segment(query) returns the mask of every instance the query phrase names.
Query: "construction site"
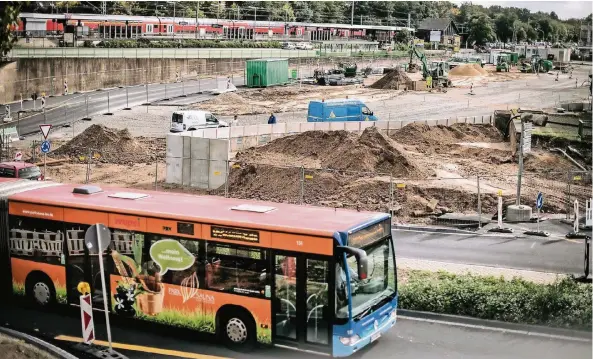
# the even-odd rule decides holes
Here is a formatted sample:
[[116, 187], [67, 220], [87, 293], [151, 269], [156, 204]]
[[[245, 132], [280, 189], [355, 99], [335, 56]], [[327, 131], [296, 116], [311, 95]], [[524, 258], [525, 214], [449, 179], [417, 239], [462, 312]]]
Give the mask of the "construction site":
[[[495, 214], [499, 194], [507, 204], [517, 203], [518, 172], [517, 135], [509, 130], [512, 109], [516, 119], [526, 116], [518, 108], [546, 116], [565, 102], [587, 101], [587, 88], [578, 85], [565, 74], [556, 82], [553, 74], [522, 73], [516, 68], [508, 72], [498, 72], [492, 65], [462, 64], [449, 71], [445, 80], [429, 87], [421, 70], [413, 71], [395, 66], [378, 75], [369, 74], [356, 84], [322, 86], [300, 82], [268, 88], [243, 89], [218, 95], [211, 99], [182, 107], [154, 106], [137, 107], [128, 112], [96, 117], [90, 122], [79, 122], [70, 127], [55, 130], [51, 134], [53, 149], [47, 157], [47, 178], [57, 181], [123, 185], [129, 187], [228, 196], [233, 197], [388, 212], [400, 223], [462, 223], [468, 218], [489, 221]], [[280, 123], [306, 123], [308, 103], [315, 99], [327, 100], [344, 98], [357, 99], [367, 104], [380, 119], [373, 126], [355, 131], [315, 130], [277, 136], [267, 135], [263, 128], [256, 145], [230, 153], [226, 163], [227, 170], [218, 173], [224, 184], [215, 188], [199, 188], [167, 182], [167, 135], [172, 112], [180, 109], [208, 111], [224, 120], [239, 119], [233, 126], [265, 126], [269, 113], [274, 113]], [[591, 135], [581, 136], [576, 125], [564, 133], [551, 113], [548, 125], [534, 125], [530, 151], [524, 158], [520, 203], [532, 204], [537, 193], [542, 192], [547, 196], [543, 212], [569, 214], [572, 200], [586, 200], [591, 192]], [[28, 139], [19, 146], [26, 159], [43, 165], [41, 153], [30, 150], [39, 146]], [[397, 128], [386, 130], [381, 121], [398, 122]], [[582, 79], [586, 77], [587, 67], [574, 70]], [[506, 114], [501, 126], [494, 112]], [[590, 103], [580, 110], [590, 117]], [[569, 156], [567, 147], [575, 151]]]

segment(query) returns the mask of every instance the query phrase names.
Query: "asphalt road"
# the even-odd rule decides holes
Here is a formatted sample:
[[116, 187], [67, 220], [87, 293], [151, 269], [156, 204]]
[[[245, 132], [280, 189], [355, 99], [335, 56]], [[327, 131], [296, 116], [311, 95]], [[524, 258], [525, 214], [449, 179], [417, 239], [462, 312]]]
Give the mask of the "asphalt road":
[[[202, 79], [166, 84], [148, 84], [148, 92], [146, 86], [132, 86], [127, 88], [117, 88], [90, 92], [82, 94], [73, 94], [47, 98], [45, 112], [31, 112], [22, 114], [19, 121], [17, 113], [20, 109], [20, 102], [10, 104], [13, 122], [3, 125], [9, 127], [16, 126], [20, 135], [27, 135], [39, 132], [39, 125], [45, 123], [55, 126], [62, 126], [89, 116], [108, 113], [128, 107], [138, 106], [144, 103], [162, 102], [163, 99], [169, 98], [173, 99], [185, 95], [195, 94], [217, 88], [221, 79]], [[33, 101], [23, 101], [23, 110], [33, 110]], [[233, 81], [236, 86], [243, 83], [243, 78], [234, 77]], [[5, 110], [2, 106], [0, 110], [0, 117], [4, 117]], [[40, 108], [40, 100], [36, 100], [36, 109]]]
[[[591, 343], [559, 340], [522, 335], [436, 323], [418, 321], [400, 318], [396, 326], [386, 335], [370, 347], [356, 354], [352, 358], [416, 358], [429, 359], [456, 358], [479, 359], [513, 359], [517, 358], [554, 359], [561, 357], [573, 359], [591, 358], [592, 352]], [[241, 353], [229, 350], [219, 345], [213, 337], [196, 337], [194, 333], [168, 331], [164, 333], [148, 325], [128, 324], [118, 322], [117, 317], [112, 319], [112, 336], [115, 349], [130, 358], [166, 358], [179, 357], [205, 359], [239, 358], [244, 359], [269, 358], [319, 358], [319, 356], [280, 348], [258, 348], [249, 353]], [[48, 340], [66, 349], [72, 346], [72, 340], [81, 336], [80, 316], [73, 310], [66, 313], [55, 314], [17, 307], [1, 307], [0, 318], [3, 324]], [[95, 312], [94, 321], [98, 340], [106, 341], [106, 335], [102, 313]]]
[[582, 275], [584, 262], [584, 244], [582, 240], [569, 240], [557, 238], [526, 237], [520, 238], [457, 234], [449, 234], [395, 230], [393, 234], [395, 241], [396, 256], [400, 257], [447, 262], [511, 268], [558, 273], [566, 273]]

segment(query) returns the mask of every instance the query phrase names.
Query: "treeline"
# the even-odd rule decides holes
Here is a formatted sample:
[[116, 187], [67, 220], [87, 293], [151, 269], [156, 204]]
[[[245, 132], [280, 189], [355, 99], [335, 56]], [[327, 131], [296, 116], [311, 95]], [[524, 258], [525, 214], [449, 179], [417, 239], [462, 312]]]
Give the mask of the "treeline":
[[[480, 45], [490, 41], [509, 42], [531, 41], [568, 42], [577, 42], [581, 24], [591, 24], [591, 14], [582, 14], [587, 18], [560, 20], [555, 12], [533, 12], [524, 8], [494, 6], [486, 7], [468, 2], [459, 5], [446, 1], [289, 1], [149, 1], [111, 1], [106, 3], [108, 14], [121, 14], [155, 16], [212, 18], [236, 20], [289, 21], [323, 23], [345, 23], [406, 26], [409, 21], [412, 28], [425, 18], [449, 18], [459, 24], [469, 42]], [[56, 2], [28, 2], [23, 4], [22, 11], [86, 13], [101, 13], [101, 1], [58, 1]]]

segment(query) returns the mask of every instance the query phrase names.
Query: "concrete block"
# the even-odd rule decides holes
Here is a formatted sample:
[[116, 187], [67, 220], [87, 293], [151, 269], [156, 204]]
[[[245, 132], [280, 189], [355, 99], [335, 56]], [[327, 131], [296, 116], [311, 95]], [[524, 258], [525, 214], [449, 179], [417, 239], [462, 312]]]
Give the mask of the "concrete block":
[[375, 122], [371, 121], [362, 121], [364, 122], [360, 122], [360, 125], [361, 131], [365, 131], [363, 130], [366, 129], [366, 128], [375, 126]]
[[179, 158], [183, 157], [183, 137], [177, 134], [168, 134], [166, 138], [166, 158], [172, 157], [170, 158]]
[[248, 126], [245, 126], [244, 129], [244, 135], [245, 137], [252, 136], [256, 136], [258, 133], [258, 126], [256, 125], [252, 125]]
[[346, 126], [347, 122], [330, 122], [330, 130], [334, 131], [338, 131], [346, 129], [345, 128], [345, 124]]
[[317, 131], [329, 131], [330, 129], [330, 123], [328, 122], [315, 122], [314, 125], [314, 129]]
[[182, 183], [182, 179], [181, 175], [182, 171], [182, 159], [177, 157], [166, 157], [166, 177], [165, 179], [166, 183], [169, 183], [181, 185]]
[[189, 136], [191, 135], [183, 135], [181, 136], [182, 140], [182, 146], [183, 144], [182, 154], [181, 158], [191, 158], [191, 149], [192, 143], [191, 145], [192, 137]]
[[223, 127], [216, 129], [218, 130], [216, 136], [216, 138], [222, 139], [226, 139], [230, 138], [230, 127]]
[[507, 208], [506, 221], [511, 222], [529, 222], [532, 215], [532, 209], [530, 206], [522, 205], [516, 206], [518, 205], [509, 205]]
[[299, 123], [287, 123], [286, 132], [290, 134], [295, 133], [300, 133], [300, 128], [301, 124]]
[[210, 161], [210, 167], [208, 175], [208, 189], [218, 189], [224, 186], [226, 178], [227, 164], [225, 161]]
[[229, 140], [223, 139], [212, 140], [211, 138], [209, 146], [210, 150], [209, 159], [215, 161], [225, 161], [229, 160]]
[[208, 129], [204, 129], [204, 133], [203, 137], [205, 138], [212, 139], [216, 139], [218, 135], [218, 128], [210, 128]]
[[210, 139], [205, 138], [191, 137], [191, 146], [187, 153], [189, 155], [185, 157], [194, 160], [201, 159], [206, 160], [210, 158]]
[[344, 128], [346, 131], [353, 132], [357, 132], [360, 128], [359, 122], [344, 122]]
[[192, 171], [191, 164], [191, 159], [189, 158], [183, 158], [181, 161], [181, 184], [184, 186], [189, 186], [191, 183], [191, 175]]
[[244, 126], [234, 126], [230, 128], [230, 138], [244, 137]]
[[191, 162], [191, 171], [188, 175], [189, 179], [189, 184], [190, 186], [202, 189], [208, 189], [209, 178], [208, 174], [209, 170], [209, 161], [205, 159], [192, 159]]
[[305, 123], [301, 123], [300, 129], [301, 133], [304, 132], [311, 131], [315, 130], [315, 123], [313, 122], [307, 122]]

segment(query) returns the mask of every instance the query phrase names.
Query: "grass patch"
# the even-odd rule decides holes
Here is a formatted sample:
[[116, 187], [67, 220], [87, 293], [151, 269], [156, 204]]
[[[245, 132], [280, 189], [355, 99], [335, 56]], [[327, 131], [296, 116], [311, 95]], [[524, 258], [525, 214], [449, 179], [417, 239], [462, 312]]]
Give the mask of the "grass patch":
[[170, 308], [172, 309], [165, 309], [160, 313], [155, 316], [149, 316], [137, 311], [137, 317], [140, 319], [167, 325], [186, 328], [199, 331], [213, 333], [215, 332], [215, 316], [213, 313], [191, 312]]
[[469, 274], [459, 275], [442, 272], [408, 271], [406, 281], [399, 286], [399, 307], [404, 309], [465, 316], [509, 322], [549, 326], [554, 327], [585, 330], [592, 330], [592, 285], [578, 283], [572, 278], [561, 278], [550, 284], [538, 284], [517, 278], [507, 281], [502, 278], [474, 276]]
[[25, 288], [24, 284], [20, 283], [12, 282], [13, 295], [14, 294], [20, 296], [25, 296], [26, 292], [25, 293]]
[[59, 304], [67, 304], [68, 302], [68, 297], [66, 288], [62, 286], [56, 286], [55, 291], [56, 289], [56, 299]]

